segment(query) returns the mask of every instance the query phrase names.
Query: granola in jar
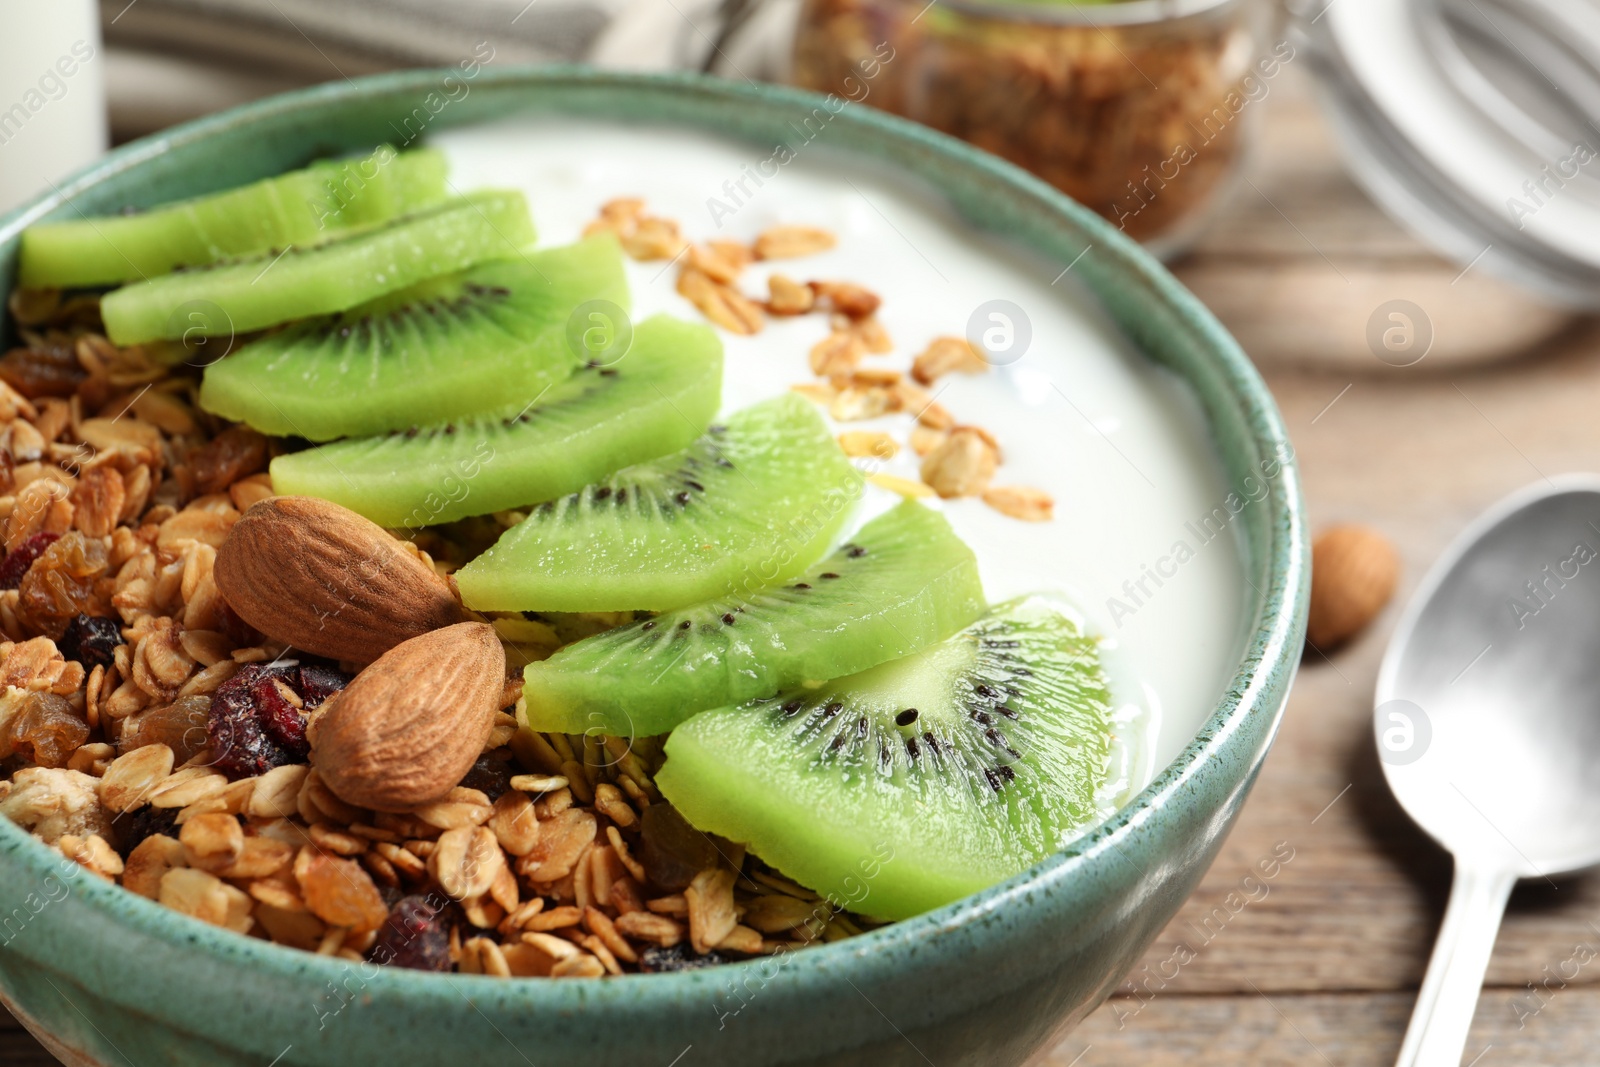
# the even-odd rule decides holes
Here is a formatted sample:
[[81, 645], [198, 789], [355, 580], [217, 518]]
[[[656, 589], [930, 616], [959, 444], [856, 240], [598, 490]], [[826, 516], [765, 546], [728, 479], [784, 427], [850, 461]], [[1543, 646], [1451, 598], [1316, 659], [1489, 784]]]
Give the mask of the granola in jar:
[[793, 77], [799, 85], [905, 115], [1019, 164], [1099, 213], [1160, 254], [1173, 254], [1194, 236], [1237, 172], [1250, 138], [1255, 108], [1294, 51], [1287, 41], [1257, 57], [1258, 10], [1252, 0], [1200, 0], [1182, 5], [1143, 0], [1109, 4], [993, 3], [976, 0], [806, 0], [796, 38]]

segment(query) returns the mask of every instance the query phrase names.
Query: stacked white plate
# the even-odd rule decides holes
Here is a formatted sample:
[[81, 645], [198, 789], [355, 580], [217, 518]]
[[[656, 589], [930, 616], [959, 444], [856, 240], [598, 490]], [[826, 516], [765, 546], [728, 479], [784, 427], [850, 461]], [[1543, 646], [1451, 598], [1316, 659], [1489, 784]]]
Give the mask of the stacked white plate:
[[1475, 264], [1565, 305], [1600, 309], [1600, 0], [1296, 0], [1294, 33], [1317, 69], [1327, 108], [1357, 178], [1389, 213], [1463, 266]]

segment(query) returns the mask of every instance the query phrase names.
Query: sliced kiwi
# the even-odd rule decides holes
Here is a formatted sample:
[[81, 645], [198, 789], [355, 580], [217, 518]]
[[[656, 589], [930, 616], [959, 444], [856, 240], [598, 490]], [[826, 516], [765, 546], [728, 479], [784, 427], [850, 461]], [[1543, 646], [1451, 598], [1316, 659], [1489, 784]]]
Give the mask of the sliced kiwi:
[[346, 440], [278, 457], [270, 466], [274, 487], [279, 493], [316, 496], [339, 503], [386, 527], [414, 527], [439, 524], [550, 499], [572, 492], [622, 467], [671, 453], [690, 444], [707, 428], [720, 403], [722, 348], [714, 330], [661, 315], [637, 324], [628, 353], [610, 366], [586, 365], [518, 411], [443, 426]]
[[156, 277], [182, 267], [201, 267], [224, 260], [258, 256], [274, 248], [313, 246], [355, 230], [427, 207], [446, 198], [445, 158], [434, 149], [398, 153], [387, 144], [365, 159], [325, 162], [228, 191], [173, 203], [134, 215], [76, 219], [32, 226], [20, 238], [19, 284], [30, 289], [99, 286]]
[[566, 378], [583, 362], [584, 349], [567, 340], [568, 319], [581, 303], [600, 299], [621, 313], [629, 298], [620, 247], [609, 234], [571, 245], [477, 266], [427, 281], [344, 312], [299, 323], [247, 345], [206, 368], [199, 402], [204, 409], [272, 434], [301, 436], [317, 441], [446, 422], [505, 409], [508, 395], [533, 397]]
[[489, 550], [455, 574], [465, 603], [479, 611], [669, 610], [792, 577], [824, 554], [860, 493], [862, 478], [846, 459], [812, 405], [791, 393], [741, 410], [681, 452], [627, 468], [566, 497], [540, 505]]
[[533, 730], [579, 734], [594, 730], [619, 737], [665, 734], [695, 712], [770, 695], [789, 685], [849, 675], [916, 651], [950, 635], [982, 615], [985, 605], [975, 557], [939, 513], [909, 500], [863, 526], [846, 545], [789, 582], [696, 605], [586, 638], [526, 668], [527, 721]]
[[342, 311], [435, 276], [455, 272], [481, 262], [515, 257], [534, 240], [534, 228], [521, 192], [491, 191], [473, 194], [342, 239], [308, 248], [293, 247], [255, 259], [164, 275], [116, 289], [103, 299], [100, 307], [110, 340], [121, 345], [184, 337], [231, 336], [296, 319]]
[[763, 700], [701, 713], [672, 732], [657, 783], [666, 797], [698, 828], [746, 844], [756, 855], [809, 888], [849, 901], [853, 910], [883, 919], [901, 919], [956, 900], [1041, 861], [1104, 814], [1097, 796], [1108, 776], [1111, 739], [1110, 698], [1096, 642], [1050, 601], [1034, 596], [1002, 605], [955, 636], [914, 655], [814, 689], [799, 688]]

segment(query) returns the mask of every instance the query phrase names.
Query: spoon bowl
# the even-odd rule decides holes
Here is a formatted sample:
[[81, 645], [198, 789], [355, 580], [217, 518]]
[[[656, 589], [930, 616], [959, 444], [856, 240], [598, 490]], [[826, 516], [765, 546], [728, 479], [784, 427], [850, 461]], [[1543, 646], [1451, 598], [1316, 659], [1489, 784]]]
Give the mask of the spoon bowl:
[[1460, 536], [1426, 578], [1400, 622], [1381, 667], [1375, 700], [1374, 735], [1386, 779], [1407, 813], [1455, 857], [1455, 879], [1448, 911], [1398, 1062], [1403, 1067], [1457, 1067], [1506, 899], [1517, 878], [1541, 878], [1600, 864], [1600, 476], [1573, 475], [1541, 482], [1495, 505]]

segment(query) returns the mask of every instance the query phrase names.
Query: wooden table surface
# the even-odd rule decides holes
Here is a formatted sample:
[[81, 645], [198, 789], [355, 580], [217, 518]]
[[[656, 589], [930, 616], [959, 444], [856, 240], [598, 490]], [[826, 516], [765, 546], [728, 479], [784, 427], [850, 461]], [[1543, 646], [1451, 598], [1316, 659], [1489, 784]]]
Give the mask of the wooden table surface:
[[[1475, 514], [1506, 492], [1550, 474], [1600, 466], [1600, 325], [1549, 311], [1488, 277], [1438, 260], [1370, 204], [1343, 171], [1300, 68], [1291, 62], [1258, 105], [1265, 143], [1236, 199], [1203, 244], [1174, 269], [1223, 317], [1264, 371], [1278, 399], [1301, 460], [1313, 523], [1366, 522], [1392, 537], [1404, 558], [1402, 601], [1449, 539]], [[1377, 666], [1397, 611], [1393, 605], [1368, 634], [1330, 658], [1308, 652], [1275, 747], [1236, 828], [1201, 886], [1131, 977], [1146, 986], [1120, 994], [1035, 1060], [1030, 1067], [1236, 1067], [1241, 1064], [1364, 1067], [1393, 1063], [1445, 900], [1450, 860], [1417, 831], [1389, 797], [1370, 740], [1370, 702]], [[1574, 980], [1529, 993], [1585, 945], [1583, 958], [1600, 952], [1600, 881], [1577, 879], [1518, 889], [1500, 936], [1465, 1060], [1479, 1067], [1585, 1064], [1600, 1033], [1600, 965], [1589, 963]], [[1374, 308], [1395, 298], [1421, 306], [1436, 336], [1427, 358], [1408, 368], [1387, 367], [1367, 348], [1366, 323]], [[0, 1025], [0, 1066], [53, 1061], [7, 1018]], [[1170, 982], [1157, 975], [1179, 941], [1203, 948]], [[1273, 854], [1292, 856], [1269, 883], [1241, 882]]]

